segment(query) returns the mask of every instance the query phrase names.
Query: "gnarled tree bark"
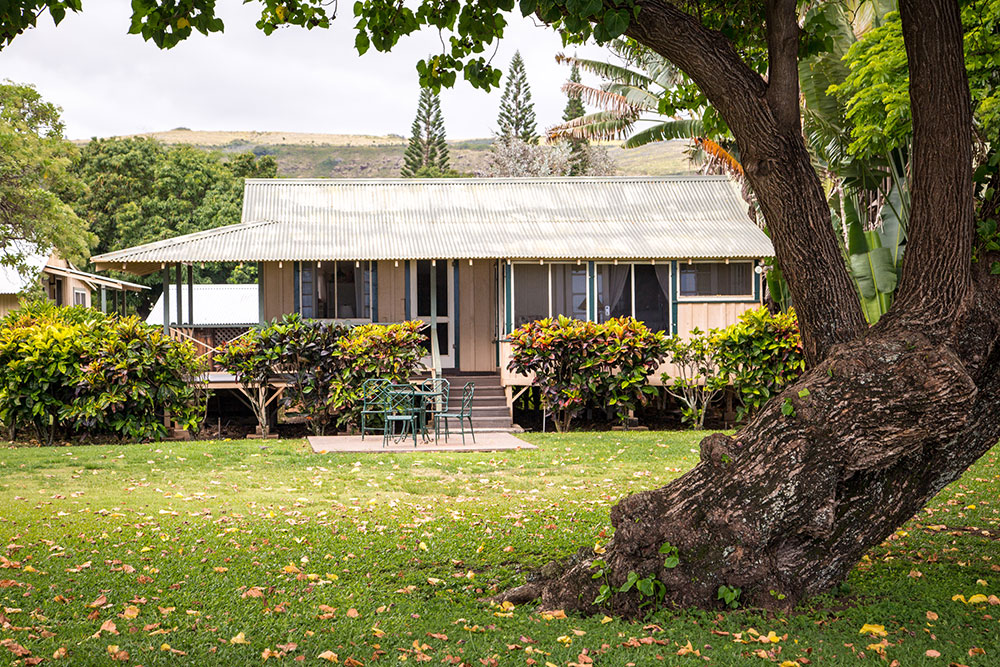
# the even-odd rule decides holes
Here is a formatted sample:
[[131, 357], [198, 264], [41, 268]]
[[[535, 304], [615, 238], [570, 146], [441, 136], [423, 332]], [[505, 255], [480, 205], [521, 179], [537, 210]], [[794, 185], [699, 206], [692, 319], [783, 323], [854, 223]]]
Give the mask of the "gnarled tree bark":
[[[615, 594], [600, 608], [594, 602], [603, 584], [619, 589], [631, 573], [663, 583], [664, 603], [713, 607], [721, 585], [742, 589], [742, 602], [765, 608], [786, 608], [841, 581], [857, 561], [1000, 440], [1000, 276], [988, 275], [990, 259], [971, 265], [973, 222], [969, 96], [962, 55], [962, 28], [955, 0], [901, 0], [900, 7], [910, 68], [914, 127], [911, 238], [899, 301], [877, 327], [865, 329], [855, 293], [834, 242], [829, 212], [786, 99], [796, 84], [792, 80], [794, 2], [772, 0], [768, 6], [772, 80], [766, 85], [745, 68], [725, 41], [667, 2], [646, 3], [632, 35], [676, 63], [696, 80], [726, 119], [739, 142], [749, 177], [762, 204], [810, 346], [811, 369], [733, 437], [716, 434], [702, 440], [700, 464], [668, 486], [627, 497], [611, 511], [615, 533], [602, 556], [585, 547], [574, 557], [500, 597], [519, 603], [540, 597], [543, 607], [637, 614], [643, 601], [635, 590]], [[678, 548], [677, 567], [665, 568], [663, 545]], [[791, 415], [782, 414], [786, 401], [795, 408]]]

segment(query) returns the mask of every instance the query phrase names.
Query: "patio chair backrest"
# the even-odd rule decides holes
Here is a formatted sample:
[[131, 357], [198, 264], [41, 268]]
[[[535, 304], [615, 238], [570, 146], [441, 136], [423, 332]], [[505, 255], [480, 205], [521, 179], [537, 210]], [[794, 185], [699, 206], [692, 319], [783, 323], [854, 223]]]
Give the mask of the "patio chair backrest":
[[438, 409], [446, 408], [448, 404], [450, 391], [450, 382], [444, 378], [428, 378], [421, 383], [421, 390], [438, 393], [440, 398], [435, 398], [435, 401], [438, 405]]
[[474, 382], [467, 382], [463, 388], [461, 411], [462, 414], [471, 414], [471, 405], [473, 397], [475, 385]]
[[385, 409], [388, 414], [404, 414], [413, 410], [414, 406], [414, 386], [407, 384], [390, 384], [386, 390], [384, 403]]
[[385, 395], [391, 384], [389, 380], [382, 378], [366, 380], [362, 385], [363, 409], [367, 410], [382, 405], [385, 400]]

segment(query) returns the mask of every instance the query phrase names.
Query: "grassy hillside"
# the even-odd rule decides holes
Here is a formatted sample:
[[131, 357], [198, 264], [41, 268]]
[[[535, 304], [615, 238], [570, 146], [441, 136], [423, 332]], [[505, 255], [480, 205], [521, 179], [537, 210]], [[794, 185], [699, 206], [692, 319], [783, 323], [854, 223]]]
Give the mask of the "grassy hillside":
[[[137, 135], [153, 137], [166, 144], [188, 143], [205, 149], [233, 153], [251, 151], [259, 155], [273, 155], [278, 162], [280, 175], [288, 177], [337, 178], [389, 178], [398, 176], [406, 143], [405, 138], [398, 136], [347, 135], [276, 132], [195, 131], [179, 128], [174, 130]], [[625, 150], [617, 144], [609, 144], [608, 149], [619, 168], [620, 175], [653, 176], [689, 173], [691, 169], [684, 153], [686, 142], [672, 141], [654, 144], [637, 149]], [[491, 139], [474, 139], [450, 142], [451, 165], [460, 172], [474, 174], [482, 169]]]

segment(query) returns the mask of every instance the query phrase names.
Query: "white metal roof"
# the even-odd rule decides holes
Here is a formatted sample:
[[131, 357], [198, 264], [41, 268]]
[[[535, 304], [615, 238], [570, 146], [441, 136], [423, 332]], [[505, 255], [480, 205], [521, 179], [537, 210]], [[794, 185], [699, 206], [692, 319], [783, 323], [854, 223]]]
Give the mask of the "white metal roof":
[[[194, 284], [193, 289], [194, 321], [193, 326], [222, 326], [253, 325], [259, 322], [258, 286], [254, 284]], [[148, 324], [163, 326], [163, 294], [161, 293], [146, 320]], [[177, 320], [177, 285], [171, 285], [169, 290], [170, 300], [169, 306], [171, 323], [175, 324]], [[188, 321], [188, 285], [181, 285], [181, 306], [185, 325], [193, 324]]]
[[512, 259], [570, 259], [756, 258], [774, 255], [769, 238], [750, 221], [736, 185], [724, 177], [685, 176], [646, 178], [403, 179], [379, 180], [247, 179], [241, 223], [105, 254], [92, 259], [104, 268], [116, 263], [248, 261], [507, 258]]

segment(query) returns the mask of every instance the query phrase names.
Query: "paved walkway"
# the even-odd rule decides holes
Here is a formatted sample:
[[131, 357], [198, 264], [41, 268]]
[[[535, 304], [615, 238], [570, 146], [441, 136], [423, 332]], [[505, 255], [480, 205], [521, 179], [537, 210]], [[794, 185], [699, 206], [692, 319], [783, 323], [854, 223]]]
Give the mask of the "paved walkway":
[[508, 433], [498, 432], [476, 433], [476, 443], [467, 433], [465, 445], [462, 444], [461, 436], [452, 435], [446, 445], [442, 437], [436, 445], [433, 441], [423, 444], [418, 437], [418, 444], [415, 449], [411, 440], [399, 443], [390, 443], [384, 448], [382, 438], [379, 434], [368, 435], [362, 440], [361, 436], [309, 436], [308, 440], [315, 453], [412, 452], [420, 453], [435, 452], [454, 452], [461, 451], [474, 452], [525, 449], [537, 449], [537, 447]]

